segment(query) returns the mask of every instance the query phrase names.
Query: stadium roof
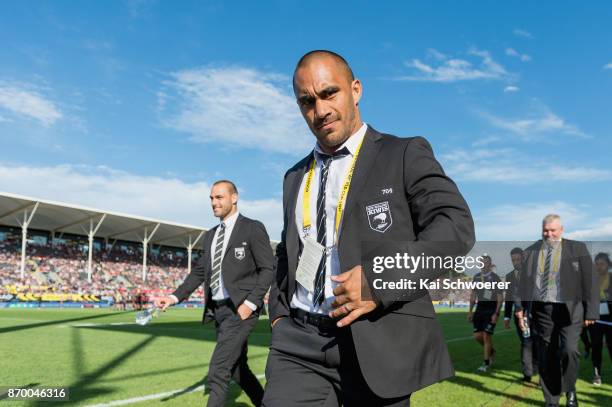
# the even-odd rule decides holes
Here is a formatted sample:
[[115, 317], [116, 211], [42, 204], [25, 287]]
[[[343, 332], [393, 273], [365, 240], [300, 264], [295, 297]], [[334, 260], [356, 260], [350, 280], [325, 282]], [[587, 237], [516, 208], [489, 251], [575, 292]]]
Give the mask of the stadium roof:
[[40, 199], [27, 197], [9, 193], [0, 192], [0, 225], [11, 226], [21, 228], [23, 223], [31, 216], [31, 220], [27, 225], [28, 229], [38, 229], [52, 232], [57, 236], [62, 233], [67, 233], [88, 236], [92, 231], [96, 238], [103, 238], [141, 242], [147, 237], [151, 238], [148, 243], [152, 244], [186, 248], [190, 242], [190, 237], [193, 246], [205, 229], [195, 226], [181, 224], [107, 211]]

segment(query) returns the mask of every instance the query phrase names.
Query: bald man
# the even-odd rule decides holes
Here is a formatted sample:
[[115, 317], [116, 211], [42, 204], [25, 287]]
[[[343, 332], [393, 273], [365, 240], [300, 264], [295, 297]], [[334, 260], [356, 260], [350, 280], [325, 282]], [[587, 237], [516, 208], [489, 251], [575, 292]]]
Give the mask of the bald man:
[[278, 265], [270, 296], [272, 337], [266, 370], [265, 406], [409, 406], [412, 392], [451, 376], [454, 370], [427, 290], [409, 299], [392, 299], [370, 290], [369, 275], [361, 266], [362, 242], [370, 242], [386, 247], [401, 241], [411, 244], [421, 241], [462, 241], [463, 254], [471, 248], [474, 238], [473, 222], [467, 205], [455, 185], [444, 173], [426, 140], [420, 137], [404, 139], [380, 133], [362, 122], [359, 106], [363, 87], [341, 55], [328, 51], [312, 51], [300, 59], [294, 72], [293, 85], [298, 106], [316, 141], [313, 150], [286, 173], [284, 180], [284, 227], [277, 251]]

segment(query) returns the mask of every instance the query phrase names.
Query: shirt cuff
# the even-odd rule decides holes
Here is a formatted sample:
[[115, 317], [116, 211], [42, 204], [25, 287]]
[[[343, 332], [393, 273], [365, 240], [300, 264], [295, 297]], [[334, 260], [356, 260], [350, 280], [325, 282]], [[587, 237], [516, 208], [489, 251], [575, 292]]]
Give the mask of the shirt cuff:
[[170, 293], [169, 297], [173, 298], [175, 302], [175, 304], [179, 303], [179, 301], [177, 297], [175, 295], [171, 294]]
[[257, 306], [251, 302], [245, 299], [243, 303], [244, 304], [248, 307], [253, 311], [255, 311], [257, 310]]
[[508, 317], [504, 317], [504, 321], [507, 321], [511, 319]]

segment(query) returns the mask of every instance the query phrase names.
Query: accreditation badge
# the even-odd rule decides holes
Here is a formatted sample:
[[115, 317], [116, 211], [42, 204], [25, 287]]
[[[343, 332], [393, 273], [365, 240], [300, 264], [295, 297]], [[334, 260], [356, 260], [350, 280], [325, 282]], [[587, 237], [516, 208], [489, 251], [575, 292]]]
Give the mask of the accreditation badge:
[[606, 302], [600, 302], [599, 311], [600, 316], [607, 315], [609, 315], [609, 310], [608, 303]]
[[325, 247], [318, 243], [311, 237], [306, 237], [304, 240], [304, 246], [301, 254], [296, 272], [296, 281], [311, 293], [314, 293], [314, 284], [318, 268], [325, 251]]

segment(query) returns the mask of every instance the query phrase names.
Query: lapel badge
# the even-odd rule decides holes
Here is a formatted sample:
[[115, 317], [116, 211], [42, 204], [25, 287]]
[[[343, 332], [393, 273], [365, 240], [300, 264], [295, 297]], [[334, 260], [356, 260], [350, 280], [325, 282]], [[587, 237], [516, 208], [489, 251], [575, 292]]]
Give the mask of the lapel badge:
[[234, 249], [234, 255], [237, 260], [243, 260], [245, 257], [245, 248], [243, 247], [239, 247]]
[[384, 202], [378, 203], [366, 206], [366, 211], [368, 218], [369, 225], [372, 230], [382, 233], [386, 232], [390, 228], [392, 224], [392, 218], [389, 204], [388, 200]]

